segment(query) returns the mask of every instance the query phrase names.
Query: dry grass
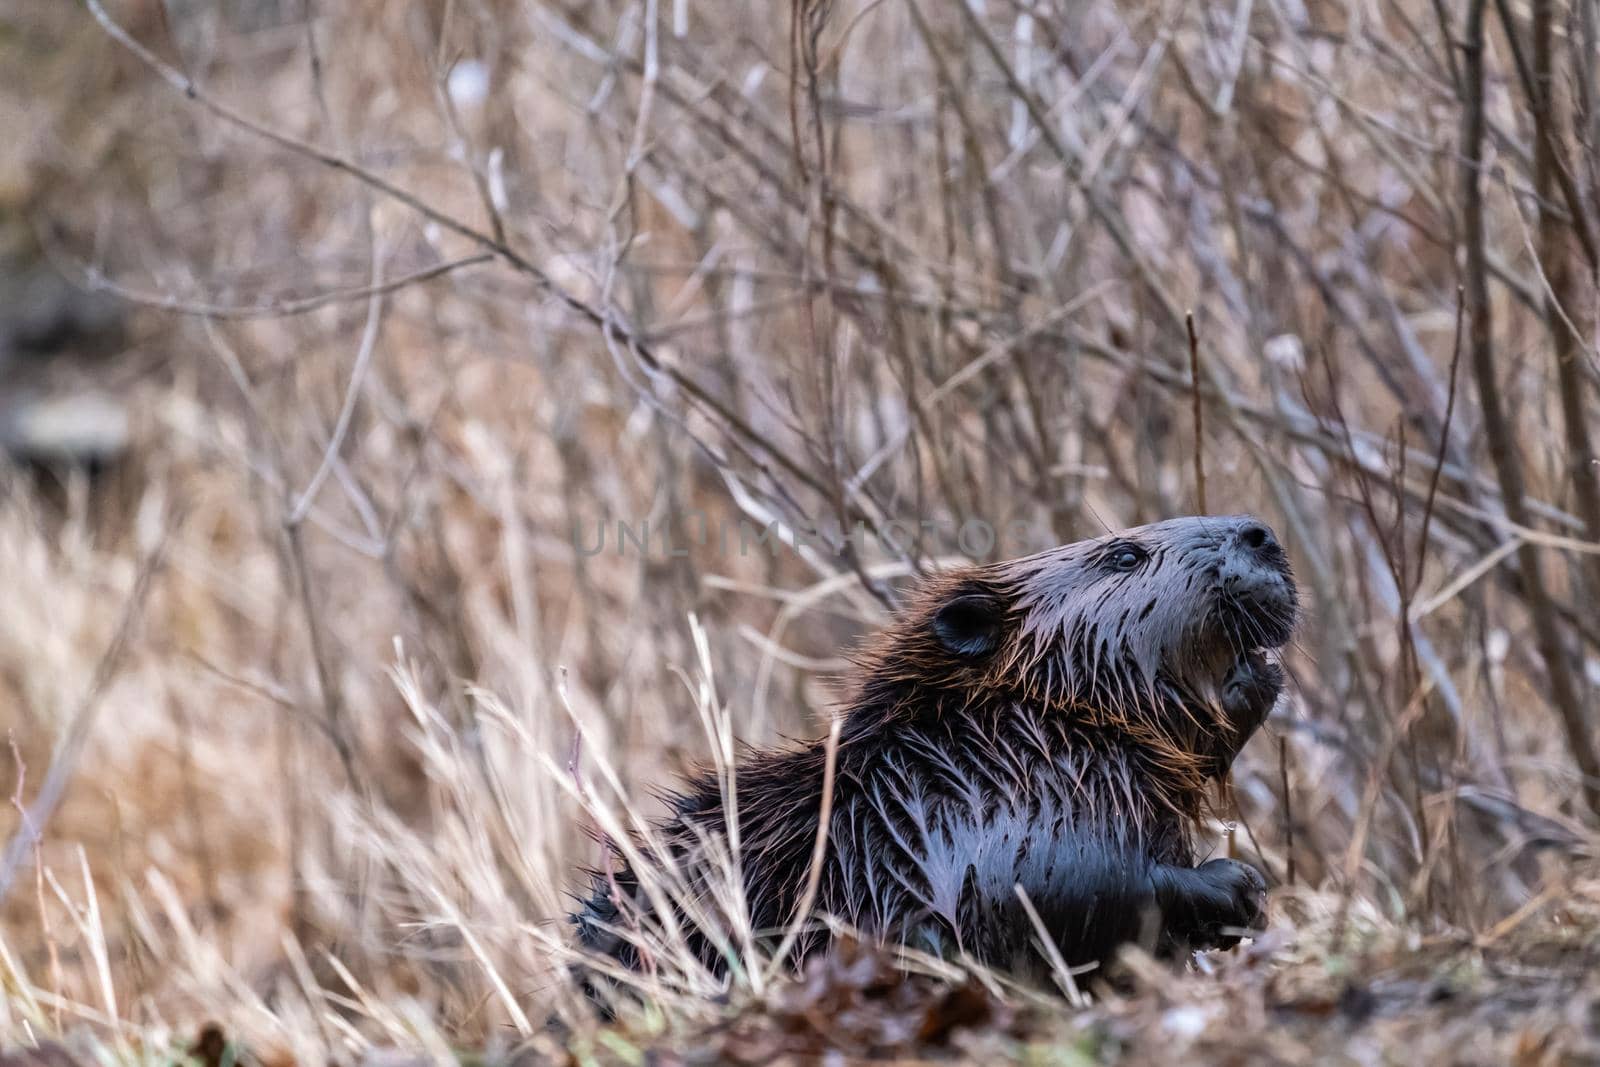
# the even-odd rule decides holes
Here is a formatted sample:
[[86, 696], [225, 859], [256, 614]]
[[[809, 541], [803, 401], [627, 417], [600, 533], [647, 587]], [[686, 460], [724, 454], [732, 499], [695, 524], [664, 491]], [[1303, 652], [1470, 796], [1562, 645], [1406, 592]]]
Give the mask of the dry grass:
[[[3, 888], [0, 1029], [14, 1043], [69, 1032], [110, 1060], [165, 1060], [214, 1017], [252, 1058], [305, 1064], [555, 1044], [545, 1020], [564, 1015], [580, 1056], [631, 1063], [656, 1053], [804, 1058], [815, 1013], [883, 1012], [875, 977], [772, 983], [751, 945], [729, 1001], [665, 939], [647, 1003], [606, 1031], [584, 1019], [564, 970], [564, 894], [599, 852], [587, 826], [618, 836], [654, 811], [647, 791], [731, 743], [822, 733], [845, 651], [886, 617], [904, 580], [965, 552], [998, 556], [1206, 506], [1260, 513], [1284, 535], [1310, 601], [1285, 701], [1235, 769], [1238, 824], [1217, 835], [1278, 885], [1272, 936], [1184, 977], [1136, 963], [1133, 986], [1078, 1014], [1010, 990], [959, 1037], [917, 1015], [949, 1052], [1062, 1063], [1098, 1058], [1388, 1062], [1553, 1062], [1594, 1052], [1593, 990], [1573, 995], [1596, 956], [1594, 693], [1600, 682], [1600, 473], [1587, 440], [1595, 422], [1596, 55], [1592, 9], [1550, 3], [797, 2], [792, 10], [701, 0], [178, 5], [131, 1], [0, 14], [0, 53], [24, 84], [0, 89], [18, 149], [0, 170], [0, 212], [27, 220], [62, 267], [136, 305], [130, 349], [96, 376], [135, 412], [136, 460], [95, 485], [0, 471], [0, 722], [13, 736], [4, 837], [23, 846]], [[53, 775], [67, 788], [34, 848], [20, 817]], [[1002, 534], [992, 547], [954, 532], [979, 521]], [[770, 522], [811, 535], [749, 545]], [[618, 552], [617, 520], [653, 541]], [[1482, 63], [1460, 47], [1478, 12]]]

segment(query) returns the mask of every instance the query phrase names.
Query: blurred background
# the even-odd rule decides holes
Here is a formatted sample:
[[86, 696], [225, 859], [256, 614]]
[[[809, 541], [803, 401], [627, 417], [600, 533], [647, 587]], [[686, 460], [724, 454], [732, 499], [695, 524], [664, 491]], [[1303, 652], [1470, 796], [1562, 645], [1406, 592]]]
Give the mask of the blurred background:
[[1594, 856], [1600, 664], [1600, 470], [1594, 285], [1600, 244], [1596, 6], [1583, 2], [1237, 0], [827, 0], [753, 6], [716, 0], [229, 0], [11, 6], [0, 24], [0, 431], [0, 692], [4, 970], [32, 993], [1, 1010], [155, 1023], [224, 1004], [273, 1006], [239, 1023], [291, 1047], [335, 1040], [286, 989], [331, 988], [388, 1027], [378, 1004], [402, 997], [458, 1035], [537, 1020], [557, 993], [552, 948], [578, 867], [599, 857], [583, 808], [612, 769], [638, 803], [710, 751], [704, 712], [724, 707], [737, 737], [756, 744], [823, 733], [852, 644], [884, 622], [908, 581], [966, 555], [999, 558], [1179, 513], [1253, 511], [1288, 545], [1306, 600], [1286, 697], [1238, 763], [1217, 845], [1261, 865], [1297, 911], [1420, 929], [1487, 929], [1557, 891], [1572, 858]]

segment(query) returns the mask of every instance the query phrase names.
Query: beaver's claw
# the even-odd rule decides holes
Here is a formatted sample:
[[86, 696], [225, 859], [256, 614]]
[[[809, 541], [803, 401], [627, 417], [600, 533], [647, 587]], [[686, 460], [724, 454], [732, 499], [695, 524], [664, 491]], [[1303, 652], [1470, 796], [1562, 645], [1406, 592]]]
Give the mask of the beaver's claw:
[[1173, 944], [1187, 949], [1230, 948], [1237, 945], [1242, 935], [1260, 928], [1265, 917], [1266, 884], [1262, 875], [1247, 863], [1217, 857], [1196, 868], [1162, 867], [1156, 873], [1156, 890], [1162, 913], [1166, 936]]

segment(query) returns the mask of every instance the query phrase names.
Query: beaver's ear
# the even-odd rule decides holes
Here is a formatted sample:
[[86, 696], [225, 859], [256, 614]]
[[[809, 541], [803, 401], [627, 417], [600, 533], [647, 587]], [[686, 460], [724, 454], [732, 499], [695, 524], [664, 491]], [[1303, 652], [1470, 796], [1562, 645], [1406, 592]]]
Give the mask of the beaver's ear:
[[995, 650], [1000, 643], [1002, 616], [1002, 607], [996, 598], [983, 593], [968, 593], [953, 598], [942, 605], [935, 614], [932, 623], [934, 633], [947, 650], [960, 656], [975, 657], [985, 655]]

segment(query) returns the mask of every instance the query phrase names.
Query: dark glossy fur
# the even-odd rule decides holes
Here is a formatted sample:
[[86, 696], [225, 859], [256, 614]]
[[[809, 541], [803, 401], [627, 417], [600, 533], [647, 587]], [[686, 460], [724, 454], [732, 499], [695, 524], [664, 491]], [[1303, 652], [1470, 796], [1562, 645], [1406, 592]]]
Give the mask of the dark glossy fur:
[[[1223, 774], [1270, 709], [1281, 687], [1281, 673], [1258, 653], [1287, 641], [1295, 617], [1295, 594], [1284, 554], [1263, 525], [1241, 518], [1174, 520], [1000, 564], [942, 574], [926, 583], [906, 612], [861, 656], [836, 755], [833, 807], [815, 907], [871, 935], [947, 955], [964, 952], [993, 965], [1041, 975], [1035, 931], [1014, 889], [1021, 885], [1069, 966], [1105, 961], [1122, 942], [1138, 942], [1164, 953], [1229, 943], [1259, 920], [1264, 883], [1252, 867], [1226, 859], [1193, 866], [1192, 826], [1206, 804], [1209, 780]], [[819, 741], [791, 751], [750, 751], [737, 767], [741, 870], [754, 927], [772, 934], [794, 921], [812, 862], [826, 766], [825, 745]], [[611, 871], [595, 873], [591, 895], [574, 918], [583, 944], [633, 967], [642, 962], [628, 930], [657, 921], [620, 857]], [[704, 841], [727, 838], [723, 792], [714, 774], [704, 774], [676, 796], [661, 836], [691, 883], [703, 877]], [[730, 941], [718, 931], [700, 931], [689, 939], [709, 966], [718, 967]], [[824, 943], [818, 934], [796, 946], [802, 955]]]

